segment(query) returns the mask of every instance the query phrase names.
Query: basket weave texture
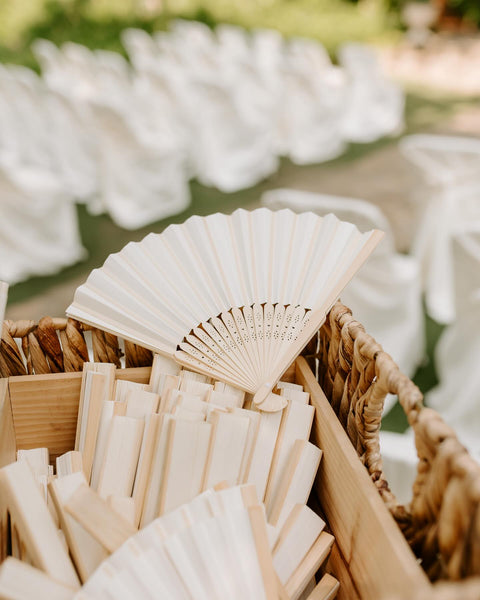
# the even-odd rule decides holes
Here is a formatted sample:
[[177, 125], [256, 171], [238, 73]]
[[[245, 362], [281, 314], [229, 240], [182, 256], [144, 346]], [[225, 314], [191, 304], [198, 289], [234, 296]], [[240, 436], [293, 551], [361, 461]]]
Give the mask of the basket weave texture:
[[[318, 335], [317, 345], [313, 356], [318, 359], [318, 380], [340, 421], [386, 504], [432, 582], [442, 579], [460, 583], [442, 583], [433, 589], [435, 599], [480, 599], [480, 563], [480, 467], [458, 440], [455, 433], [434, 410], [424, 407], [422, 394], [409, 378], [402, 374], [393, 360], [353, 317], [350, 310], [338, 302], [332, 309]], [[383, 474], [379, 437], [384, 400], [388, 393], [396, 394], [414, 432], [419, 463], [411, 503], [405, 507], [401, 505], [390, 490]]]
[[[152, 355], [151, 351], [127, 341], [124, 342], [124, 351], [121, 350], [118, 338], [113, 335], [70, 319], [45, 317], [37, 322], [32, 320], [4, 321], [0, 349], [0, 376], [5, 377], [30, 374], [39, 374], [82, 371], [84, 362], [89, 360], [88, 348], [85, 338], [85, 332], [91, 332], [92, 339], [93, 357], [96, 362], [110, 362], [120, 367], [120, 358], [125, 354], [125, 367], [147, 366], [152, 364]], [[18, 339], [22, 349], [20, 352], [16, 339]]]
[[[353, 317], [349, 308], [337, 302], [328, 315], [325, 323], [306, 349], [306, 354], [318, 374], [319, 382], [381, 496], [431, 580], [446, 580], [433, 587], [431, 596], [410, 600], [480, 600], [480, 467], [460, 443], [455, 433], [436, 412], [423, 406], [422, 394], [409, 378], [400, 372], [393, 360]], [[94, 361], [111, 362], [120, 367], [120, 357], [125, 353], [125, 367], [149, 366], [153, 360], [151, 352], [125, 340], [123, 348], [115, 336], [70, 319], [55, 319], [46, 317], [37, 322], [28, 320], [4, 322], [0, 350], [0, 377], [17, 375], [80, 371], [89, 358], [85, 332], [91, 332]], [[379, 437], [384, 400], [389, 393], [396, 394], [414, 432], [419, 463], [411, 504], [405, 506], [400, 504], [391, 491], [383, 474]]]

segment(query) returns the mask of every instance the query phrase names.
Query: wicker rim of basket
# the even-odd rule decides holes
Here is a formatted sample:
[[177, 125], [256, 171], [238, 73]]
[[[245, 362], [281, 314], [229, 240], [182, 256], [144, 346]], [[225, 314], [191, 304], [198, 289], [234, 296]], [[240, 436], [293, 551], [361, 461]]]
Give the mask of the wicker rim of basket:
[[[82, 371], [84, 361], [89, 361], [88, 349], [84, 333], [91, 332], [93, 355], [95, 362], [111, 362], [120, 368], [120, 358], [125, 355], [126, 367], [134, 367], [152, 365], [152, 352], [125, 340], [123, 351], [116, 336], [71, 319], [63, 318], [52, 318], [47, 316], [37, 322], [33, 320], [22, 320], [18, 321], [4, 320], [0, 348], [0, 377], [6, 377], [19, 375]], [[15, 339], [20, 339], [21, 351]]]

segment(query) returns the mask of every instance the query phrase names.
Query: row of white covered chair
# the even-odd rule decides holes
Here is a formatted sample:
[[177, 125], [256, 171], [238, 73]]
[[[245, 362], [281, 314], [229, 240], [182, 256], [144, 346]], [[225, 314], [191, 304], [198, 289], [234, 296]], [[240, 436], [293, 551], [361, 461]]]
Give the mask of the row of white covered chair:
[[107, 212], [119, 226], [129, 229], [141, 227], [180, 212], [188, 206], [190, 199], [185, 159], [165, 137], [148, 136], [147, 124], [143, 138], [124, 118], [101, 103], [81, 103], [50, 87], [34, 72], [21, 66], [0, 66], [0, 256], [0, 278], [13, 284], [33, 276], [52, 274], [84, 258], [86, 253], [80, 238], [76, 202], [87, 203], [90, 212], [97, 214]]
[[[84, 255], [75, 223], [75, 202], [85, 203], [92, 214], [108, 213], [117, 225], [132, 230], [180, 212], [190, 204], [189, 179], [196, 176], [202, 183], [229, 192], [254, 185], [277, 170], [280, 155], [286, 155], [299, 164], [327, 160], [340, 154], [348, 141], [367, 142], [398, 130], [403, 124], [403, 93], [382, 77], [371, 50], [352, 44], [339, 50], [340, 66], [334, 66], [321, 44], [304, 38], [285, 41], [277, 31], [247, 31], [231, 26], [219, 26], [214, 33], [200, 22], [174, 22], [170, 31], [150, 35], [140, 30], [126, 30], [122, 37], [131, 63], [118, 53], [90, 49], [70, 42], [59, 48], [47, 40], [37, 40], [32, 47], [42, 69], [42, 78], [26, 68], [0, 65], [0, 170], [4, 187], [16, 185], [15, 216], [5, 199], [3, 226], [17, 241], [22, 239], [21, 232], [36, 229], [37, 247], [45, 247], [44, 261], [32, 259], [30, 252], [10, 243], [5, 233], [0, 242], [6, 253], [0, 276], [13, 283], [32, 275], [50, 273]], [[54, 246], [50, 203], [55, 205], [57, 229], [72, 232], [70, 248]], [[38, 193], [35, 210], [28, 211], [31, 183], [41, 178], [50, 204], [43, 207]]]
[[[92, 213], [108, 212], [116, 223], [125, 228], [137, 228], [181, 211], [189, 204], [188, 178], [183, 157], [171, 141], [146, 122], [141, 130], [103, 102], [100, 97], [86, 103], [48, 85], [31, 70], [11, 66], [0, 69], [0, 103], [3, 107], [0, 128], [0, 156], [8, 157], [12, 168], [36, 167], [52, 174], [74, 201], [87, 203]], [[144, 117], [145, 111], [138, 105], [132, 107], [133, 114]], [[107, 77], [100, 70], [97, 81], [107, 81]], [[121, 56], [111, 53], [112, 57], [123, 60]]]
[[251, 186], [275, 171], [278, 166], [278, 156], [286, 155], [299, 164], [315, 163], [333, 158], [343, 152], [348, 142], [369, 142], [398, 131], [403, 125], [404, 95], [396, 86], [384, 78], [372, 50], [358, 44], [349, 44], [339, 49], [340, 66], [334, 66], [322, 45], [312, 40], [294, 39], [287, 42], [277, 31], [262, 30], [249, 33], [238, 27], [220, 25], [214, 32], [202, 23], [177, 20], [168, 32], [158, 32], [153, 36], [140, 29], [126, 29], [121, 36], [134, 70], [119, 56], [106, 52], [91, 52], [83, 46], [67, 43], [60, 49], [44, 40], [38, 40], [33, 47], [48, 86], [77, 102], [99, 103], [123, 116], [135, 128], [166, 135], [166, 129], [187, 156], [191, 171], [201, 182], [229, 192]]

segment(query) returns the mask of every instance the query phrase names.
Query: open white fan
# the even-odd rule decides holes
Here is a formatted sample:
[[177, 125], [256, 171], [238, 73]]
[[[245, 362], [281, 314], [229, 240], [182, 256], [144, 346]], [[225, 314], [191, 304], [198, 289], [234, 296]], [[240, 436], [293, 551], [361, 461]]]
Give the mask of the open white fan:
[[205, 217], [193, 216], [181, 225], [171, 225], [162, 234], [149, 234], [140, 243], [129, 243], [119, 253], [110, 255], [102, 268], [92, 271], [85, 284], [78, 288], [67, 314], [71, 317], [120, 336], [157, 352], [172, 356], [182, 365], [255, 394], [254, 400], [264, 410], [278, 410], [269, 393], [282, 374], [316, 332], [341, 291], [378, 243], [383, 234], [376, 230], [362, 234], [352, 224], [340, 221], [333, 214], [322, 217], [310, 212], [297, 214], [289, 210], [272, 211], [262, 207], [251, 212], [241, 209], [228, 216], [218, 213]]

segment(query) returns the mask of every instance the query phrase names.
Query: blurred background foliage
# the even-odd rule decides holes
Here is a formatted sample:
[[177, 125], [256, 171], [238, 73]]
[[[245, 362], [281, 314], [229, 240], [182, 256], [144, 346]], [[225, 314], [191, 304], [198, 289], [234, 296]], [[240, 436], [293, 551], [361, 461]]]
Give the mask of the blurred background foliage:
[[[165, 29], [172, 18], [196, 19], [212, 26], [220, 21], [252, 28], [275, 28], [287, 36], [306, 36], [320, 40], [332, 54], [341, 42], [348, 40], [383, 42], [393, 42], [400, 37], [402, 7], [408, 0], [0, 0], [0, 61], [15, 62], [38, 68], [29, 49], [30, 44], [36, 37], [45, 37], [59, 44], [69, 39], [92, 48], [102, 48], [124, 52], [118, 36], [124, 27], [139, 27], [149, 31]], [[480, 24], [480, 0], [415, 0], [436, 2], [446, 14], [471, 24]]]
[[0, 0], [0, 60], [19, 63], [35, 67], [35, 61], [29, 50], [30, 43], [36, 38], [45, 37], [58, 44], [68, 40], [84, 44], [89, 47], [123, 51], [119, 38], [120, 31], [126, 27], [140, 27], [148, 31], [165, 29], [172, 18], [182, 18], [199, 20], [213, 26], [220, 21], [252, 28], [275, 28], [287, 36], [297, 35], [310, 37], [320, 40], [332, 53], [340, 42], [347, 40], [374, 40], [380, 42], [391, 39], [397, 34], [399, 22], [397, 14], [389, 9], [388, 0], [359, 0], [353, 3], [348, 0], [14, 0]]
[[[83, 44], [91, 48], [101, 48], [123, 52], [118, 34], [126, 27], [139, 27], [149, 31], [167, 28], [170, 19], [179, 18], [199, 20], [213, 27], [217, 22], [225, 22], [249, 28], [275, 28], [287, 36], [307, 36], [321, 41], [333, 55], [338, 45], [346, 40], [371, 41], [378, 43], [393, 42], [399, 39], [401, 27], [401, 8], [408, 0], [13, 0], [0, 0], [0, 61], [15, 62], [38, 68], [29, 49], [31, 42], [38, 37], [45, 37], [59, 44], [68, 40]], [[415, 0], [436, 2], [446, 14], [476, 25], [480, 24], [480, 0]]]

